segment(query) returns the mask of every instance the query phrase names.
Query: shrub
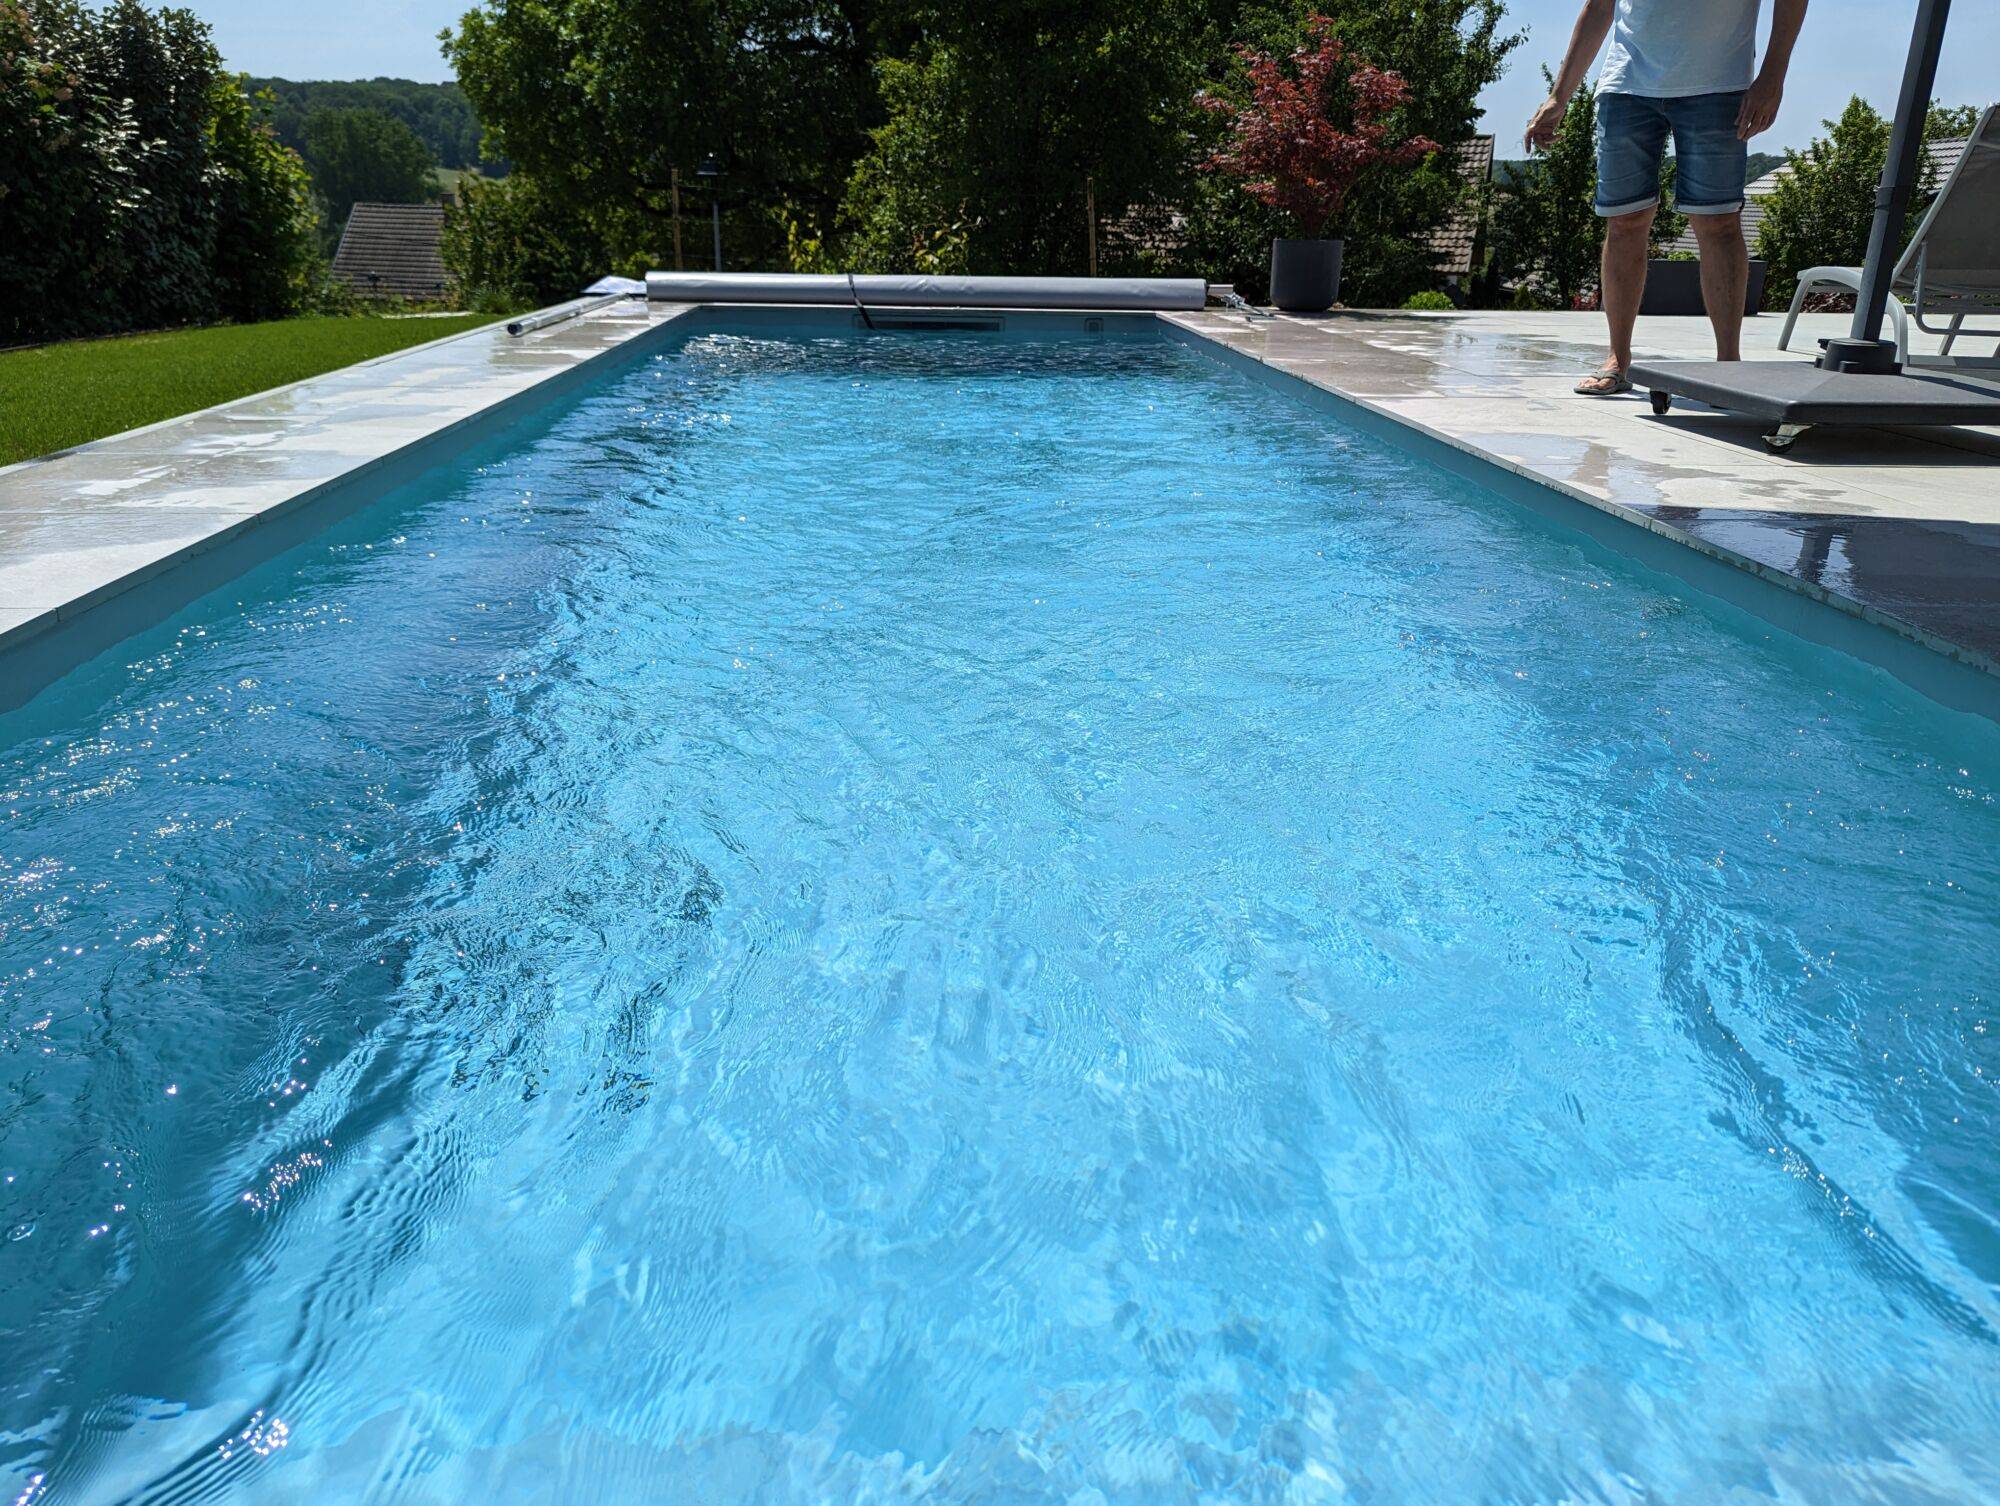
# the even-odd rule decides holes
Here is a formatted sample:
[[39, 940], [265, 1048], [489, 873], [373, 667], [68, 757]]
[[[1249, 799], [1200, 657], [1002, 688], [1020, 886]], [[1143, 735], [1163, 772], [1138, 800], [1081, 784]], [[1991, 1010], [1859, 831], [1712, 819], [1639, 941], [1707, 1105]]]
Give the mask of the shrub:
[[1399, 132], [1392, 119], [1410, 96], [1401, 77], [1350, 54], [1325, 17], [1312, 18], [1308, 43], [1291, 54], [1289, 69], [1270, 55], [1240, 48], [1252, 95], [1241, 104], [1209, 92], [1200, 97], [1201, 106], [1229, 122], [1229, 139], [1202, 164], [1208, 170], [1237, 181], [1249, 196], [1286, 216], [1303, 237], [1331, 234], [1355, 185], [1375, 168], [1409, 164], [1439, 149], [1436, 141]]
[[333, 283], [317, 250], [318, 223], [309, 177], [297, 154], [279, 145], [266, 120], [270, 96], [248, 97], [239, 79], [219, 78], [212, 89], [211, 159], [215, 167], [215, 269], [219, 312], [232, 321], [260, 321], [306, 311], [331, 312], [321, 287]]
[[441, 255], [468, 305], [482, 309], [503, 309], [570, 298], [597, 277], [618, 269], [613, 253], [593, 223], [578, 221], [548, 200], [533, 178], [517, 173], [501, 180], [467, 179], [462, 183], [460, 203], [446, 210]]
[[869, 271], [951, 274], [969, 271], [968, 204], [959, 186], [960, 165], [971, 151], [965, 137], [969, 114], [960, 96], [958, 59], [950, 48], [937, 48], [924, 60], [886, 59], [877, 65], [877, 80], [888, 119], [870, 133], [872, 143], [850, 177], [841, 213], [848, 232], [848, 250], [854, 266]]
[[419, 204], [431, 199], [434, 160], [428, 148], [410, 127], [390, 115], [367, 108], [325, 108], [307, 117], [302, 128], [304, 161], [324, 205], [330, 234], [336, 239], [355, 202]]
[[[1815, 265], [1858, 266], [1864, 262], [1874, 213], [1874, 201], [1893, 125], [1858, 96], [1851, 98], [1838, 120], [1823, 121], [1827, 134], [1812, 141], [1804, 151], [1786, 153], [1790, 168], [1764, 202], [1757, 252], [1767, 263], [1765, 300], [1767, 308], [1785, 309], [1796, 290], [1798, 272]], [[1896, 245], [1901, 249], [1921, 216], [1923, 201], [1936, 186], [1927, 152], [1919, 157], [1920, 179]], [[1937, 120], [1935, 115], [1926, 122], [1926, 143]]]
[[[1437, 286], [1435, 231], [1461, 212], [1483, 215], [1486, 186], [1465, 183], [1453, 151], [1477, 130], [1480, 93], [1497, 78], [1522, 37], [1502, 30], [1506, 18], [1500, 0], [1407, 0], [1392, 6], [1377, 0], [1313, 0], [1309, 5], [1247, 7], [1234, 24], [1257, 50], [1284, 57], [1309, 40], [1310, 11], [1327, 16], [1350, 49], [1402, 78], [1410, 93], [1397, 115], [1404, 130], [1439, 142], [1443, 150], [1395, 171], [1373, 173], [1356, 184], [1343, 209], [1342, 298], [1354, 306], [1397, 307], [1409, 294]], [[1230, 282], [1255, 301], [1264, 295], [1272, 237], [1290, 232], [1281, 216], [1213, 174], [1194, 172], [1174, 202], [1185, 213], [1186, 258], [1170, 270], [1200, 270], [1215, 281]], [[1198, 161], [1220, 144], [1226, 124], [1214, 114], [1197, 114], [1193, 127]], [[1206, 67], [1213, 85], [1240, 97], [1247, 87], [1240, 58], [1224, 53], [1225, 68]]]
[[1494, 222], [1494, 257], [1503, 277], [1518, 278], [1533, 307], [1569, 307], [1597, 281], [1604, 225], [1593, 209], [1595, 185], [1595, 89], [1587, 84], [1572, 97], [1550, 148], [1526, 164], [1499, 205]]
[[5, 59], [6, 85], [0, 88], [0, 344], [44, 338], [51, 332], [85, 332], [110, 326], [104, 312], [79, 292], [112, 284], [123, 267], [115, 237], [119, 205], [135, 191], [129, 160], [133, 128], [127, 110], [105, 90], [96, 62], [98, 49], [83, 12], [67, 7], [37, 7], [38, 14], [15, 0], [0, 0], [0, 59]]
[[264, 123], [265, 104], [245, 96], [239, 79], [223, 71], [208, 29], [187, 11], [151, 11], [131, 0], [95, 12], [64, 0], [0, 0], [0, 57], [8, 81], [0, 90], [0, 344], [294, 312], [307, 293], [314, 257], [312, 212], [296, 157], [278, 144]]
[[1405, 310], [1418, 311], [1452, 311], [1456, 306], [1446, 294], [1435, 290], [1425, 290], [1412, 295], [1401, 305]]

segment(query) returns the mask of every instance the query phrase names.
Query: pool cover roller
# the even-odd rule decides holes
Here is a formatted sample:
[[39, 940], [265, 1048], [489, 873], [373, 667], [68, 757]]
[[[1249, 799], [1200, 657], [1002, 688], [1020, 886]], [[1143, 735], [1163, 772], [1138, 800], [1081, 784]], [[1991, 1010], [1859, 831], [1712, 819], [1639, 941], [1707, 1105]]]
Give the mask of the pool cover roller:
[[1126, 278], [654, 272], [646, 275], [646, 293], [649, 300], [680, 303], [862, 305], [869, 308], [1067, 309], [1135, 311], [1198, 310], [1205, 306], [1208, 286], [1199, 278]]

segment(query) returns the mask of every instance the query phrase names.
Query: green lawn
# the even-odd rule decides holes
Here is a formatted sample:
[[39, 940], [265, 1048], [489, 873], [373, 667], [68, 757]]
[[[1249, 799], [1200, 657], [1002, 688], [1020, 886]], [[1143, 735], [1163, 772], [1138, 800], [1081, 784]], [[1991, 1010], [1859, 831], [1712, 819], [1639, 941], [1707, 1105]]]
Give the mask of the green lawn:
[[0, 464], [6, 464], [154, 422], [493, 322], [493, 315], [467, 314], [435, 318], [313, 317], [67, 343], [0, 353]]

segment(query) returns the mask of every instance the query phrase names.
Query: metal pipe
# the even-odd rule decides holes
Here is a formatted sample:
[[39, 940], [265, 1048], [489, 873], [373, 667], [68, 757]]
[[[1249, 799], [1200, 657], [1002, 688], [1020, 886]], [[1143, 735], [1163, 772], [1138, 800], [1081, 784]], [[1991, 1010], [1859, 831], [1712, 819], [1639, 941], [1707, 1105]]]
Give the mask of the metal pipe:
[[1828, 341], [1822, 365], [1835, 370], [1890, 371], [1897, 369], [1894, 346], [1881, 340], [1881, 330], [1909, 203], [1915, 189], [1925, 124], [1943, 41], [1950, 0], [1919, 0], [1890, 140], [1878, 189], [1861, 284], [1848, 339]]
[[680, 174], [677, 166], [671, 169], [670, 179], [672, 210], [672, 222], [675, 264], [676, 271], [684, 269], [682, 249], [682, 221], [680, 187]]
[[720, 181], [723, 176], [721, 164], [716, 154], [711, 151], [695, 171], [710, 193], [714, 260], [714, 270], [719, 273], [723, 270], [720, 227]]
[[611, 293], [552, 307], [510, 322], [507, 326], [508, 335], [517, 337], [596, 310], [623, 299], [642, 295]]
[[1088, 247], [1088, 274], [1092, 277], [1098, 276], [1097, 239], [1097, 223], [1094, 193], [1094, 176], [1086, 176], [1086, 212]]

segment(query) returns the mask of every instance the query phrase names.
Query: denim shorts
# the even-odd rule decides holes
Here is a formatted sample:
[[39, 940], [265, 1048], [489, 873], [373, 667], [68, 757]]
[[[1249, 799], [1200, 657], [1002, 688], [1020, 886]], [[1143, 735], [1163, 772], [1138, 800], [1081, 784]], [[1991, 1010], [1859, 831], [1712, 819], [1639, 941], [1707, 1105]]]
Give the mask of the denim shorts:
[[1596, 101], [1597, 183], [1594, 208], [1599, 216], [1610, 217], [1646, 209], [1658, 204], [1663, 156], [1668, 136], [1673, 136], [1676, 163], [1675, 206], [1683, 215], [1726, 214], [1743, 208], [1748, 145], [1735, 134], [1742, 90], [1680, 97], [1658, 98], [1621, 93], [1601, 94]]

